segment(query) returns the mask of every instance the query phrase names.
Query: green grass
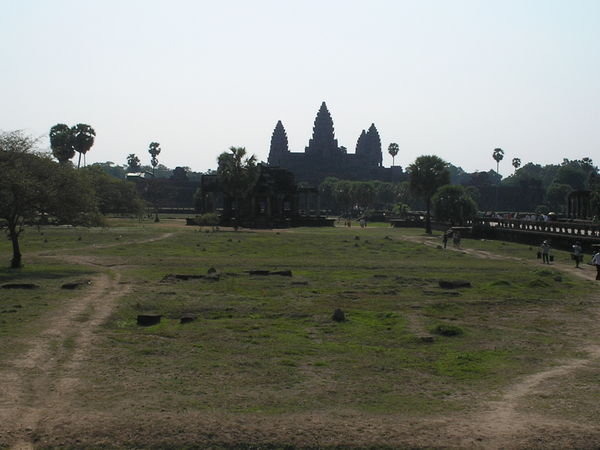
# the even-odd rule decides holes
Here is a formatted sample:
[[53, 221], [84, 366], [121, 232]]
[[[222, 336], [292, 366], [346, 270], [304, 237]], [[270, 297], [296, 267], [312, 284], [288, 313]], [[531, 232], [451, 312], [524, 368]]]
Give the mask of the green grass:
[[[79, 407], [111, 411], [142, 404], [145, 411], [217, 411], [229, 414], [270, 414], [349, 409], [368, 414], [390, 413], [424, 415], [469, 410], [477, 399], [513, 382], [516, 376], [534, 372], [555, 358], [574, 356], [579, 342], [572, 330], [590, 323], [589, 305], [573, 301], [587, 293], [592, 285], [555, 270], [525, 262], [478, 258], [404, 240], [404, 236], [421, 236], [422, 230], [391, 229], [386, 227], [298, 229], [275, 232], [251, 231], [233, 232], [181, 227], [176, 220], [164, 220], [158, 225], [119, 220], [116, 227], [90, 230], [46, 228], [43, 237], [31, 229], [24, 236], [23, 246], [32, 252], [45, 252], [51, 244], [53, 253], [90, 255], [117, 268], [131, 288], [102, 330], [103, 342], [93, 353], [80, 375], [89, 382], [78, 394]], [[35, 268], [45, 259], [31, 258], [32, 272], [0, 272], [0, 280], [29, 279], [45, 283], [40, 295], [48, 305], [57, 300], [56, 282], [78, 276], [81, 268], [70, 266], [47, 266], [35, 273]], [[465, 246], [525, 258], [531, 257], [528, 247], [487, 241], [462, 240]], [[213, 266], [221, 275], [220, 280], [161, 281], [168, 274], [204, 274]], [[146, 328], [136, 326], [136, 315], [149, 312], [163, 315], [161, 324]], [[439, 279], [470, 280], [472, 288], [448, 291], [438, 288]], [[247, 270], [292, 270], [293, 277], [249, 276]], [[419, 339], [441, 325], [462, 331], [455, 335], [435, 334], [432, 343]], [[17, 333], [14, 312], [5, 324], [4, 336]], [[330, 319], [335, 308], [342, 308], [348, 320], [339, 324]], [[171, 231], [172, 237], [148, 243], [131, 243]], [[184, 313], [196, 316], [196, 321], [181, 326], [179, 319]], [[8, 256], [8, 248], [0, 246], [0, 256]], [[90, 244], [117, 245], [98, 248]]]

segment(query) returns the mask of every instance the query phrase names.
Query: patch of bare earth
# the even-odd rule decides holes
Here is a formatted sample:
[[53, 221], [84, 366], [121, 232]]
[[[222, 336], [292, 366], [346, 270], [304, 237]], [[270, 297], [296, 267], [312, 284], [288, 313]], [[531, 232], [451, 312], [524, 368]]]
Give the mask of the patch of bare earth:
[[100, 273], [91, 277], [91, 285], [85, 290], [83, 295], [75, 297], [64, 307], [48, 315], [43, 319], [47, 326], [43, 331], [29, 340], [27, 352], [0, 369], [2, 388], [0, 395], [0, 445], [12, 445], [16, 448], [27, 448], [36, 438], [36, 431], [43, 422], [55, 415], [64, 416], [70, 414], [69, 401], [69, 394], [78, 380], [71, 375], [83, 362], [96, 337], [95, 332], [98, 326], [104, 322], [112, 311], [116, 298], [124, 293], [124, 288], [119, 283], [119, 274]]

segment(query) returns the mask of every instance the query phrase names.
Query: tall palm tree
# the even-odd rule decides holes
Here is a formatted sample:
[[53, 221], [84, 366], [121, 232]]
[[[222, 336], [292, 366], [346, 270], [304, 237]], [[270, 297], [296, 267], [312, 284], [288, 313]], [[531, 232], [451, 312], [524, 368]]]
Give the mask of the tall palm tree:
[[388, 152], [392, 157], [393, 159], [392, 166], [396, 165], [394, 163], [395, 157], [398, 153], [399, 151], [399, 147], [397, 143], [390, 143], [388, 148]]
[[515, 169], [515, 174], [516, 172], [516, 171], [521, 165], [521, 159], [519, 158], [513, 158], [512, 160], [512, 164]]
[[158, 165], [158, 161], [157, 157], [160, 153], [161, 151], [160, 144], [156, 142], [151, 142], [149, 145], [149, 149], [148, 151], [151, 156], [152, 174], [154, 178], [155, 170], [156, 166]]
[[497, 171], [496, 171], [499, 175], [499, 163], [504, 157], [504, 151], [500, 148], [495, 148], [493, 152], [493, 159], [496, 161], [497, 165]]
[[426, 218], [425, 229], [427, 234], [432, 234], [430, 217], [431, 203], [431, 198], [439, 187], [450, 183], [450, 175], [447, 163], [436, 155], [426, 155], [416, 158], [415, 162], [408, 167], [408, 171], [410, 175], [410, 189], [417, 195], [426, 200]]
[[85, 165], [85, 155], [90, 149], [94, 143], [94, 139], [96, 134], [94, 129], [90, 125], [80, 123], [76, 125], [71, 128], [72, 141], [73, 149], [79, 153], [78, 164], [78, 168], [80, 167], [81, 157], [84, 154], [84, 167]]

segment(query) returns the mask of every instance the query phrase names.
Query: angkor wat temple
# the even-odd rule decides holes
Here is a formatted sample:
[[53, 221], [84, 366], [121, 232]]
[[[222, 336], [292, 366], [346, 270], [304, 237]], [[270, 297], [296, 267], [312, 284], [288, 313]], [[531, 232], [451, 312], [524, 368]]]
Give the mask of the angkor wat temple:
[[282, 122], [278, 120], [272, 135], [268, 162], [270, 166], [281, 167], [289, 170], [294, 173], [297, 181], [318, 185], [325, 177], [332, 176], [340, 179], [361, 180], [401, 181], [402, 176], [402, 168], [398, 166], [391, 168], [383, 168], [382, 163], [383, 158], [380, 134], [373, 123], [367, 131], [363, 130], [359, 137], [353, 154], [348, 153], [345, 147], [339, 146], [334, 132], [333, 121], [324, 101], [317, 114], [314, 124], [312, 137], [304, 152], [293, 152], [289, 151], [287, 135]]

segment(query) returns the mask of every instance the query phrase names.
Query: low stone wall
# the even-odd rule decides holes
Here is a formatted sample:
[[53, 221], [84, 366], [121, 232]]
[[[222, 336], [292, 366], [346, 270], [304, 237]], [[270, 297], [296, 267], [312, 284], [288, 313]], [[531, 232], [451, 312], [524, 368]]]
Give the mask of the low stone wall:
[[570, 251], [573, 244], [578, 240], [581, 244], [584, 252], [589, 253], [592, 251], [592, 244], [600, 244], [600, 238], [595, 236], [585, 236], [570, 234], [564, 234], [556, 232], [547, 232], [535, 230], [526, 230], [481, 224], [474, 224], [472, 228], [472, 238], [494, 239], [520, 243], [535, 246], [539, 246], [544, 240], [548, 240], [552, 247], [563, 250]]

